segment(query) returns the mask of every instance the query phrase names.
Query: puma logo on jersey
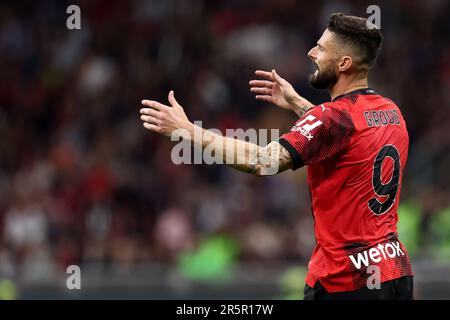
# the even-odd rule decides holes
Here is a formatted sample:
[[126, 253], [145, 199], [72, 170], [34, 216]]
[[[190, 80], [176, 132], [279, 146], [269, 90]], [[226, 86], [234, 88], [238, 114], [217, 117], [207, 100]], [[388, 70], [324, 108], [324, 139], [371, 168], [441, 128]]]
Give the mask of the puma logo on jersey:
[[291, 131], [295, 131], [298, 132], [307, 138], [308, 140], [309, 141], [315, 137], [311, 134], [311, 131], [322, 124], [322, 121], [319, 120], [315, 121], [313, 120], [316, 120], [316, 117], [312, 115], [307, 115], [303, 120], [298, 123], [295, 124], [291, 130]]
[[322, 112], [324, 112], [326, 110], [330, 110], [330, 108], [326, 108], [323, 104], [319, 105], [322, 107]]

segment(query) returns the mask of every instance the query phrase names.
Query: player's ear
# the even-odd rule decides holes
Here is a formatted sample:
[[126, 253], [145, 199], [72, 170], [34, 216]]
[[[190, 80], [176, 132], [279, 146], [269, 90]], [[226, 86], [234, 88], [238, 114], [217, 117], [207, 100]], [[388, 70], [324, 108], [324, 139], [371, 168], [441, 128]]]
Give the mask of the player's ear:
[[350, 69], [353, 63], [353, 58], [352, 60], [351, 56], [341, 56], [338, 62], [338, 68], [340, 72], [345, 72]]

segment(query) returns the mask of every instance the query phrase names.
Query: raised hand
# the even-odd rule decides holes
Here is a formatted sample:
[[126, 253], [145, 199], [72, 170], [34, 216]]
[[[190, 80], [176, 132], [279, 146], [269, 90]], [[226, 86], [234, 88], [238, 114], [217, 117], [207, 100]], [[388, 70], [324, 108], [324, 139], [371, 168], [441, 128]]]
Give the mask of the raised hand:
[[256, 94], [255, 98], [259, 100], [266, 101], [274, 104], [282, 108], [290, 110], [293, 100], [297, 94], [293, 88], [291, 84], [277, 74], [275, 70], [271, 72], [260, 70], [256, 70], [255, 74], [264, 80], [252, 80], [249, 82], [250, 86], [250, 91]]
[[170, 91], [168, 99], [171, 106], [164, 105], [156, 101], [148, 100], [142, 100], [141, 104], [147, 107], [140, 109], [141, 119], [145, 128], [152, 131], [169, 136], [177, 129], [189, 129], [193, 124], [188, 119], [183, 109], [176, 100], [174, 96], [174, 92]]
[[271, 72], [256, 69], [255, 74], [263, 79], [261, 80], [251, 80], [249, 83], [250, 87], [250, 91], [256, 94], [255, 98], [264, 101], [272, 103], [281, 108], [290, 110], [300, 115], [313, 105], [297, 93], [289, 82], [279, 76], [275, 70]]

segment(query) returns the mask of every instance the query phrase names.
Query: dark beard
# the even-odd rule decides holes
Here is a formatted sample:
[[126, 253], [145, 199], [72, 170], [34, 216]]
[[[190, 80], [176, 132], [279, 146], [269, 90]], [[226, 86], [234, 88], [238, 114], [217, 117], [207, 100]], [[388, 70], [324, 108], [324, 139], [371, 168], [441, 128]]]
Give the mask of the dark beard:
[[326, 89], [337, 81], [337, 76], [333, 70], [329, 69], [328, 70], [320, 71], [320, 69], [316, 77], [313, 73], [309, 78], [309, 82], [312, 87], [316, 89]]

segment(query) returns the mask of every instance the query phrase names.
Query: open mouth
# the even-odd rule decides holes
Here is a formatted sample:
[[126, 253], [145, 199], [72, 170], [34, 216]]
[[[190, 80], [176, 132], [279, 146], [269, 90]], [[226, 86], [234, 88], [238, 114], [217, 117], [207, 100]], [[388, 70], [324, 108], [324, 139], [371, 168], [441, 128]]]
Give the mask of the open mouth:
[[317, 63], [313, 61], [312, 64], [313, 70], [311, 71], [315, 72], [312, 74], [315, 76], [317, 76], [319, 71], [319, 67]]

